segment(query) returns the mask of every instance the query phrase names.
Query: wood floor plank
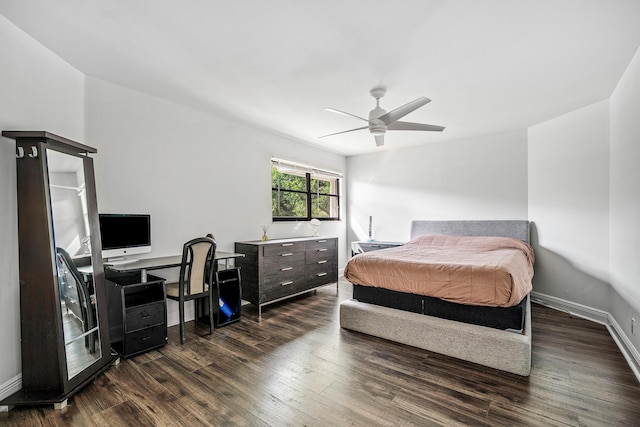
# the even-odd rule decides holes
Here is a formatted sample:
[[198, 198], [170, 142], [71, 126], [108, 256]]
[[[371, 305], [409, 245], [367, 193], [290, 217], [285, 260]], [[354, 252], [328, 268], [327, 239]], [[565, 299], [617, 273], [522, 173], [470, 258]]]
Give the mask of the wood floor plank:
[[265, 307], [260, 320], [254, 306], [244, 307], [240, 321], [215, 330], [211, 336], [202, 325], [187, 324], [185, 345], [180, 345], [178, 327], [169, 328], [169, 344], [160, 349], [137, 356], [112, 367], [70, 399], [67, 408], [57, 411], [50, 407], [20, 407], [0, 416], [0, 424], [10, 426], [298, 426], [365, 426], [480, 425], [503, 426], [600, 426], [637, 425], [640, 418], [640, 385], [604, 326], [535, 304], [532, 308], [532, 376], [524, 377], [339, 328], [339, 303], [351, 296], [352, 286], [341, 279], [339, 292], [331, 285], [312, 293]]

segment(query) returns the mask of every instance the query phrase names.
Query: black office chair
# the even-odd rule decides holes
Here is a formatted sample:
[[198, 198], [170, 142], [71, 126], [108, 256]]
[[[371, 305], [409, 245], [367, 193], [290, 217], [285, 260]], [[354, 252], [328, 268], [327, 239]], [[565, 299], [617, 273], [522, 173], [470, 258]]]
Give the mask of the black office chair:
[[[62, 296], [67, 310], [72, 312], [83, 323], [83, 332], [86, 333], [96, 327], [96, 315], [94, 306], [89, 288], [89, 284], [85, 281], [83, 276], [78, 270], [76, 266], [68, 252], [62, 248], [56, 247], [56, 256], [59, 272], [59, 276], [62, 280], [61, 287]], [[91, 353], [95, 352], [95, 344], [96, 338], [95, 334], [90, 334], [85, 337], [85, 345], [89, 348]]]
[[[195, 300], [196, 314], [196, 322], [200, 319], [198, 300], [208, 298], [208, 310], [210, 334], [213, 333], [214, 323], [214, 314], [217, 315], [218, 308], [217, 287], [215, 280], [214, 268], [210, 267], [214, 262], [216, 243], [212, 238], [200, 237], [191, 240], [183, 245], [182, 259], [178, 283], [172, 283], [166, 284], [166, 297], [179, 302], [180, 331], [180, 343], [184, 343], [185, 328], [184, 323], [184, 305], [185, 301]], [[216, 303], [214, 305], [214, 293]]]

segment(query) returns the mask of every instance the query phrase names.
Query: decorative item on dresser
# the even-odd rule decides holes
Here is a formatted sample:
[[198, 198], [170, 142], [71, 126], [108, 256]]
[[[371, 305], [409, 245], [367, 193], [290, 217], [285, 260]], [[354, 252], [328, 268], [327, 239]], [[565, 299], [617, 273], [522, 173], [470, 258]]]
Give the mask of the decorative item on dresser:
[[235, 243], [235, 252], [244, 254], [246, 257], [236, 259], [236, 265], [242, 268], [243, 276], [243, 299], [258, 306], [259, 318], [263, 306], [310, 291], [322, 286], [333, 283], [337, 283], [338, 278], [337, 261], [337, 238], [304, 237], [304, 238], [275, 239], [267, 241], [244, 241]]

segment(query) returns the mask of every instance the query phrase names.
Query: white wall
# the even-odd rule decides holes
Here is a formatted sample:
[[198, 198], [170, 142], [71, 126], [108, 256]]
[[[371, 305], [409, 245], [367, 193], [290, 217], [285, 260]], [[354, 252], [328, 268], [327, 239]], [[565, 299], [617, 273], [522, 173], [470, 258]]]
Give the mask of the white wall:
[[608, 101], [602, 101], [529, 128], [528, 158], [529, 162], [529, 220], [534, 223], [534, 248], [536, 252], [536, 271], [534, 279], [534, 290], [539, 292], [603, 310], [608, 311], [609, 231], [609, 112]]
[[[194, 237], [214, 233], [220, 250], [233, 251], [235, 241], [260, 239], [262, 224], [269, 225], [268, 235], [272, 238], [311, 235], [313, 231], [308, 222], [271, 223], [271, 188], [270, 157], [275, 156], [338, 171], [346, 171], [345, 157], [314, 148], [219, 116], [215, 116], [92, 78], [87, 78], [86, 124], [88, 141], [98, 149], [95, 164], [99, 212], [148, 213], [152, 216], [152, 257], [180, 253], [184, 242]], [[344, 266], [346, 259], [345, 221], [326, 221], [320, 228], [321, 235], [336, 236], [341, 240], [339, 265]], [[169, 324], [177, 322], [177, 306], [171, 302]], [[175, 278], [175, 272], [163, 271], [166, 277]]]
[[[612, 296], [611, 312], [623, 329], [634, 343], [636, 349], [640, 349], [640, 171], [638, 164], [640, 158], [640, 48], [632, 60], [611, 97], [610, 170], [610, 257], [611, 285], [623, 300], [616, 295]], [[636, 336], [630, 334], [630, 319], [632, 315], [636, 320]]]
[[367, 239], [369, 215], [373, 216], [373, 233], [376, 240], [405, 241], [410, 238], [410, 221], [416, 219], [527, 219], [527, 143], [525, 130], [471, 138], [352, 157], [348, 158], [348, 172], [349, 240]]
[[[0, 15], [0, 130], [45, 130], [82, 142], [84, 138], [84, 76], [34, 40]], [[17, 390], [21, 371], [20, 341], [17, 215], [15, 149], [14, 140], [0, 137], [0, 272], [0, 348], [0, 399]]]

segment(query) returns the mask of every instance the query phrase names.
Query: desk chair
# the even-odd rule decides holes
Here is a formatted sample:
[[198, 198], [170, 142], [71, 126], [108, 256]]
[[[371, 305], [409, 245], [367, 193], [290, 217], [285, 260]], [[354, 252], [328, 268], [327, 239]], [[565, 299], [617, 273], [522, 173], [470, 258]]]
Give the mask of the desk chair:
[[[208, 302], [209, 321], [210, 334], [213, 333], [214, 321], [214, 310], [219, 306], [213, 304], [213, 294], [218, 292], [215, 281], [214, 268], [208, 268], [213, 262], [217, 243], [212, 239], [207, 237], [201, 237], [190, 240], [183, 245], [182, 259], [178, 283], [172, 283], [166, 284], [166, 297], [179, 302], [180, 331], [180, 343], [184, 344], [184, 302], [206, 298]], [[199, 317], [197, 311], [199, 305], [196, 300], [196, 323]]]
[[[96, 327], [96, 314], [88, 283], [84, 280], [84, 276], [80, 273], [68, 252], [62, 248], [56, 246], [56, 256], [59, 272], [61, 292], [67, 310], [72, 312], [83, 324], [83, 332], [88, 332]], [[95, 343], [96, 339], [95, 334], [89, 334], [85, 339], [85, 345], [89, 347], [90, 353], [95, 353]]]

